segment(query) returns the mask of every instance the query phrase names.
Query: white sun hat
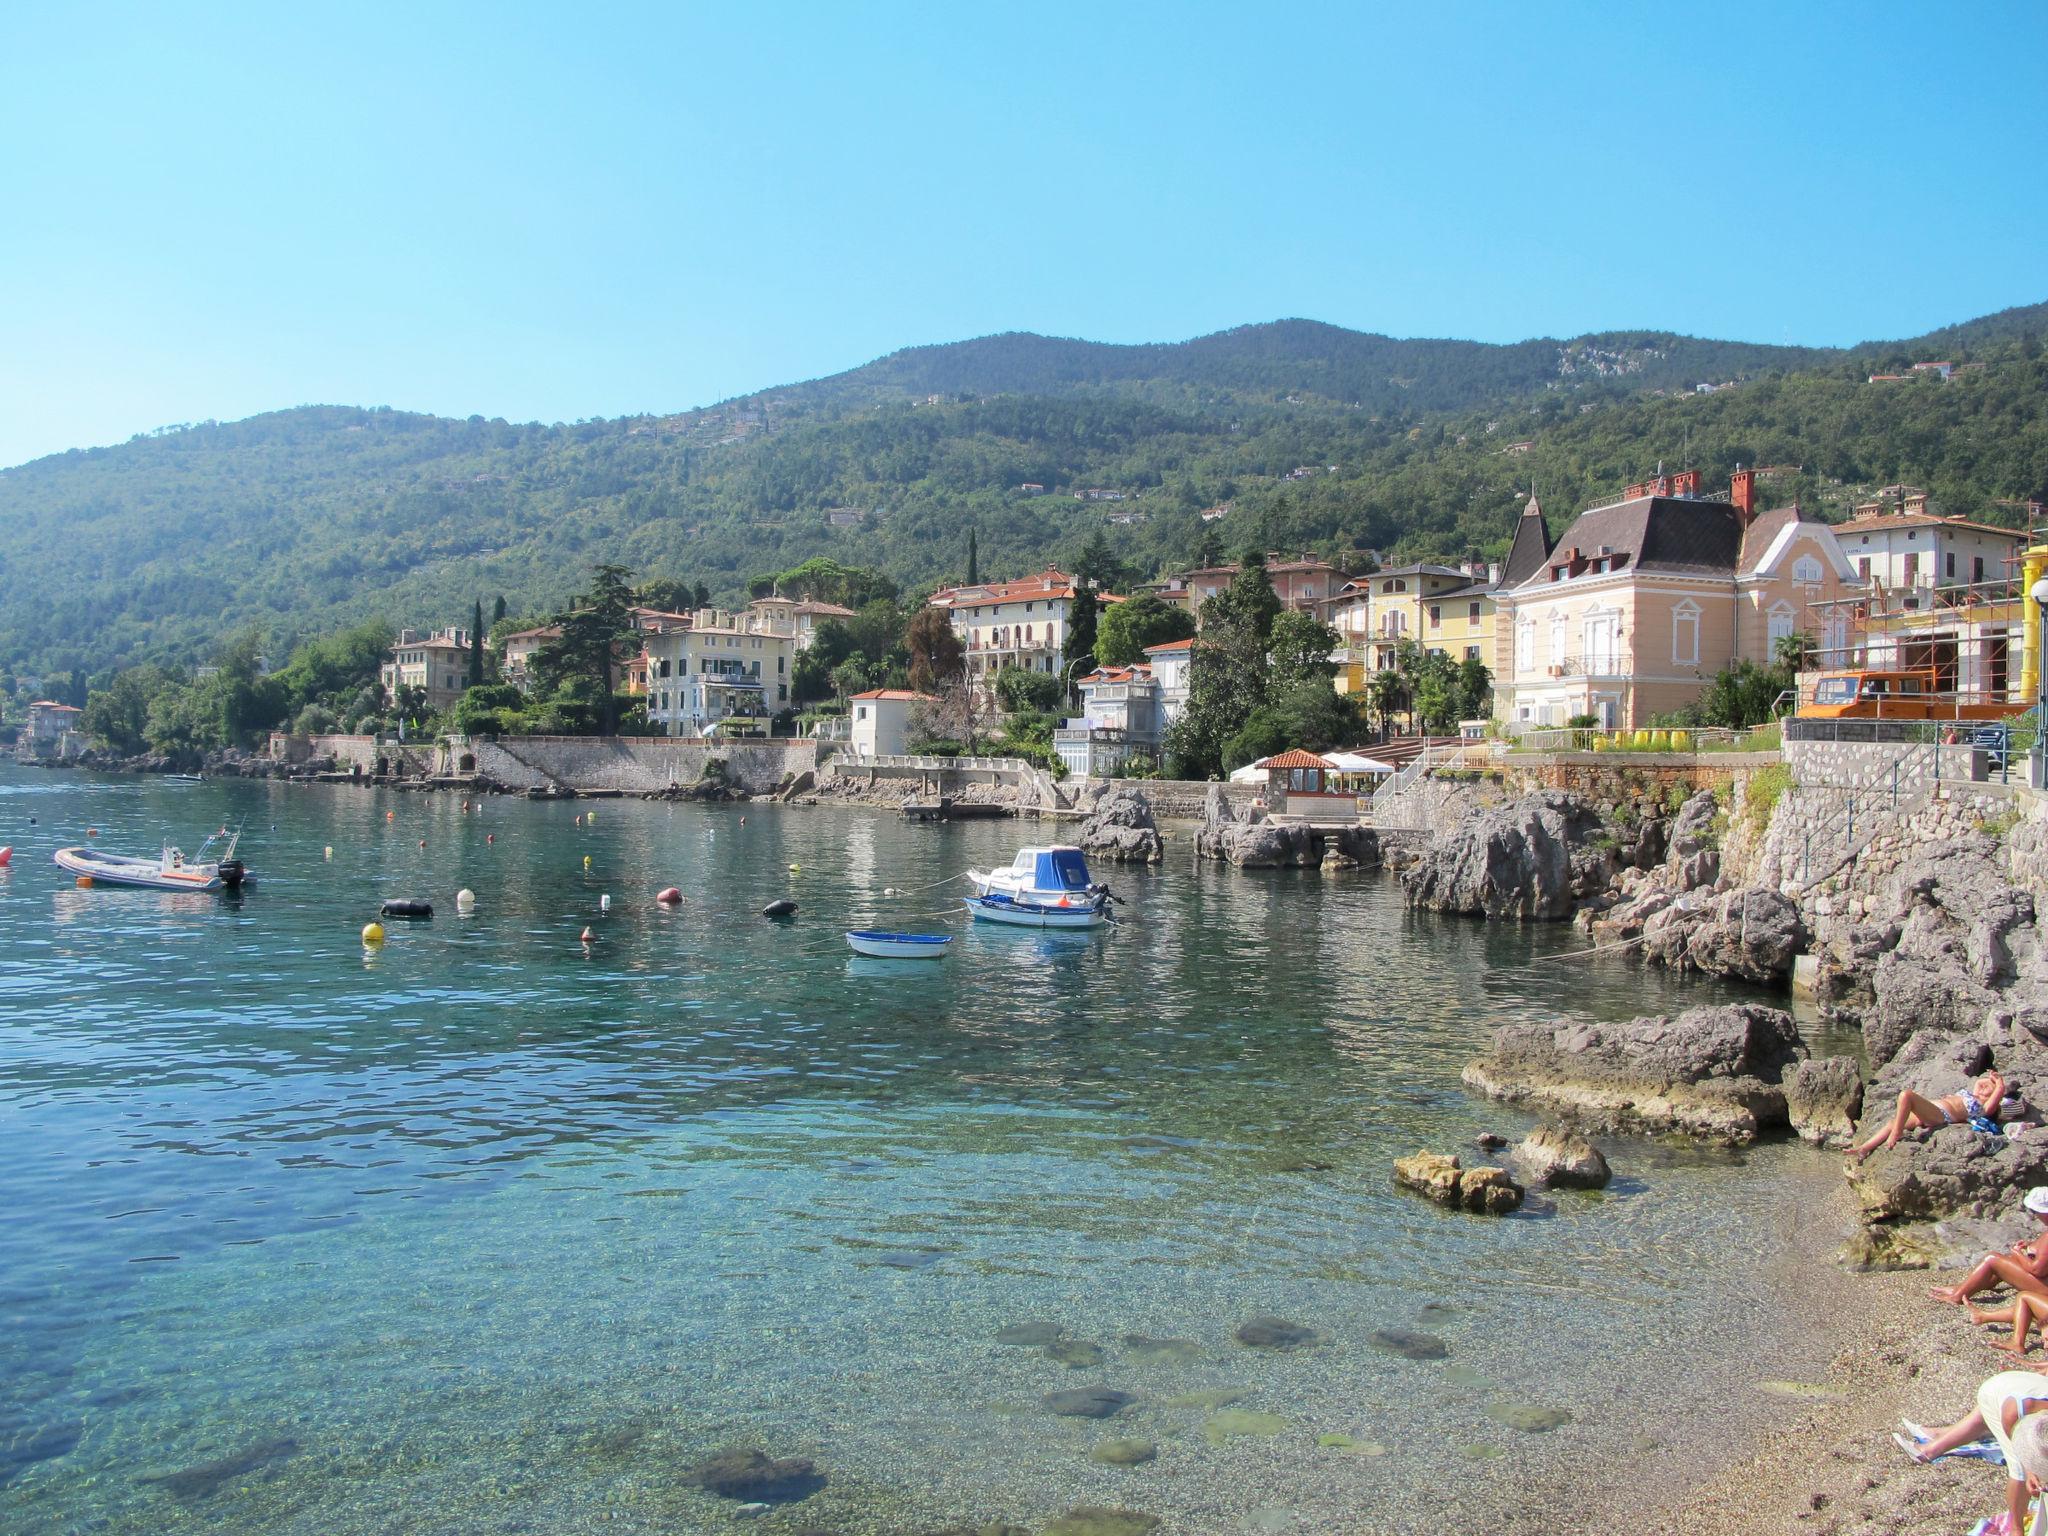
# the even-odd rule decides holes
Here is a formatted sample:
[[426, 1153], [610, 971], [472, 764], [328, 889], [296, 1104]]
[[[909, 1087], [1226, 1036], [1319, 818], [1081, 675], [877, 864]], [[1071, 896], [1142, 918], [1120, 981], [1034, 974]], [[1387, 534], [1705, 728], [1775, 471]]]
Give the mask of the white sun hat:
[[2048, 1216], [2048, 1185], [2031, 1188], [2023, 1199], [2023, 1207], [2032, 1214]]

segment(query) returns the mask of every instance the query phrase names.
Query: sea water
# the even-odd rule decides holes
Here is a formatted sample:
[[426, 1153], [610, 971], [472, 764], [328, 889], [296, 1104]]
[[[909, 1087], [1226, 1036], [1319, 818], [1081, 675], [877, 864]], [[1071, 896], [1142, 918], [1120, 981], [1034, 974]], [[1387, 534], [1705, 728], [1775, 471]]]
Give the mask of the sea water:
[[[0, 1057], [0, 1530], [28, 1532], [619, 1532], [916, 1533], [1002, 1521], [1035, 1531], [1076, 1506], [1126, 1509], [1172, 1532], [1432, 1530], [1482, 1517], [1510, 1530], [1534, 1493], [1590, 1508], [1597, 1489], [1711, 1459], [1757, 1380], [1818, 1369], [1763, 1304], [1800, 1260], [1798, 1207], [1826, 1182], [1823, 1160], [1791, 1146], [1734, 1154], [1617, 1142], [1610, 1190], [1545, 1198], [1508, 1220], [1445, 1213], [1391, 1189], [1393, 1157], [1531, 1123], [1463, 1093], [1457, 1075], [1500, 1023], [1545, 1017], [1622, 1018], [1737, 995], [1616, 960], [1557, 962], [1571, 936], [1407, 913], [1391, 877], [1195, 867], [1182, 843], [1159, 871], [1104, 870], [1124, 901], [1114, 930], [1058, 936], [963, 922], [956, 877], [1052, 830], [1027, 821], [924, 828], [873, 811], [510, 799], [75, 775], [0, 768]], [[256, 883], [238, 897], [77, 888], [48, 855], [75, 841], [140, 853], [236, 824]], [[695, 1486], [706, 1458], [736, 1448], [813, 1464], [756, 1502]], [[857, 926], [954, 932], [943, 960], [863, 961], [841, 937]], [[385, 897], [426, 897], [437, 911], [366, 949], [358, 934]], [[1104, 1420], [1052, 1413], [1045, 1397], [1085, 1387], [1129, 1396]], [[1248, 1347], [1235, 1332], [1264, 1315], [1313, 1335], [1289, 1350]], [[1131, 1467], [1092, 1458], [1111, 1439], [1152, 1447]], [[801, 904], [788, 923], [758, 915], [781, 896]], [[1141, 1530], [1100, 1515], [1058, 1529]]]

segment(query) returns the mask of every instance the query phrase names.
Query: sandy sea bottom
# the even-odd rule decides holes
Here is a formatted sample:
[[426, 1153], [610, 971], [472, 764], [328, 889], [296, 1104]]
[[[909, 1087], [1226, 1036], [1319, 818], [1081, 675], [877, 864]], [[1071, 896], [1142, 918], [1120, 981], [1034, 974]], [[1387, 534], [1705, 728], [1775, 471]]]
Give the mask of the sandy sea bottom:
[[[1456, 1072], [1498, 1022], [1564, 1011], [1609, 1018], [1726, 995], [1621, 966], [1545, 965], [1568, 938], [1411, 917], [1381, 879], [1169, 869], [1118, 876], [1128, 920], [1116, 933], [1075, 939], [962, 928], [944, 887], [896, 898], [1028, 839], [1028, 823], [922, 830], [859, 814], [653, 806], [488, 804], [467, 818], [450, 797], [100, 782], [0, 770], [0, 836], [22, 849], [0, 895], [0, 1219], [10, 1260], [0, 1280], [0, 1524], [10, 1531], [614, 1531], [921, 1532], [1003, 1519], [1036, 1530], [1077, 1505], [1125, 1507], [1176, 1531], [1570, 1529], [1626, 1490], [1706, 1471], [1822, 1367], [1827, 1348], [1768, 1298], [1824, 1294], [1806, 1213], [1835, 1175], [1797, 1146], [1735, 1154], [1621, 1143], [1609, 1191], [1547, 1199], [1501, 1222], [1441, 1213], [1390, 1190], [1390, 1158], [1528, 1122], [1465, 1099]], [[244, 815], [263, 883], [239, 904], [66, 889], [43, 861], [88, 819], [113, 847]], [[736, 1446], [813, 1462], [756, 1510], [692, 1485], [704, 1459]], [[354, 931], [382, 894], [449, 894], [477, 888], [478, 916], [408, 927], [367, 957]], [[956, 932], [955, 955], [929, 966], [852, 961], [839, 930], [878, 921]], [[1050, 1412], [1046, 1395], [1092, 1389], [1129, 1399], [1100, 1420]], [[1253, 1318], [1280, 1318], [1310, 1336], [1281, 1350], [1238, 1342]], [[1146, 1441], [1152, 1456], [1130, 1467], [1090, 1459], [1104, 1441]], [[794, 926], [764, 923], [759, 904], [790, 892], [804, 905]], [[692, 896], [679, 914], [645, 901], [673, 878]]]

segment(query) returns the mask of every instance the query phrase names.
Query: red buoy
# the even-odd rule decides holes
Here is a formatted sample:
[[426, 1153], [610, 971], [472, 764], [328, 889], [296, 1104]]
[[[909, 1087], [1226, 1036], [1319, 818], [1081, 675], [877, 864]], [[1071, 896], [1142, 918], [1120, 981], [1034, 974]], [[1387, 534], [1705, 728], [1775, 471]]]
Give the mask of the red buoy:
[[590, 928], [587, 926], [583, 928], [580, 937], [580, 941], [586, 945], [593, 943], [595, 936]]
[[10, 844], [9, 846], [0, 846], [0, 867], [5, 867], [10, 863], [13, 850]]

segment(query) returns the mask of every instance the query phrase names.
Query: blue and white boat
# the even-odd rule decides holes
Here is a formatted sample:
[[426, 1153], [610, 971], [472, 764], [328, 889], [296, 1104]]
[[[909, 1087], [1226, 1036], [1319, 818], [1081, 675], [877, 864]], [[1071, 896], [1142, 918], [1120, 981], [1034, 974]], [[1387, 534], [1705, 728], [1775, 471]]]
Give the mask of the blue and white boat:
[[1074, 904], [1084, 898], [1106, 896], [1107, 888], [1093, 881], [1082, 849], [1069, 845], [1021, 848], [1007, 869], [983, 871], [970, 869], [966, 874], [978, 897], [1006, 897], [1019, 904]]
[[1093, 929], [1111, 921], [1107, 909], [1108, 896], [1103, 893], [1085, 893], [1076, 896], [1037, 900], [1019, 900], [1003, 893], [964, 898], [965, 905], [976, 920], [1040, 929]]
[[951, 935], [912, 934], [867, 930], [846, 931], [846, 940], [857, 953], [868, 957], [891, 959], [929, 959], [942, 957], [952, 941]]

